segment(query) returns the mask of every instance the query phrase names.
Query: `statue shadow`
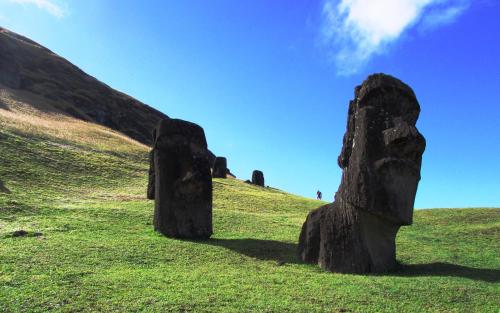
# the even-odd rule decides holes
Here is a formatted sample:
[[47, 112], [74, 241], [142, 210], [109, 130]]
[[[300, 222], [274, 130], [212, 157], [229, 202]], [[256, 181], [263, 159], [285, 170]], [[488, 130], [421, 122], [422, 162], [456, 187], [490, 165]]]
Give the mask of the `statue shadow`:
[[394, 271], [386, 274], [392, 276], [411, 277], [424, 276], [459, 277], [495, 283], [500, 282], [500, 269], [476, 268], [454, 264], [441, 262], [434, 262], [436, 263], [418, 264], [400, 264], [398, 268]]
[[[289, 243], [271, 240], [254, 239], [250, 238], [240, 239], [212, 239], [195, 242], [209, 245], [222, 247], [255, 259], [267, 261], [276, 261], [277, 265], [290, 264], [308, 264], [299, 260], [296, 253], [298, 246], [296, 243]], [[437, 263], [417, 264], [400, 264], [396, 270], [389, 272], [378, 274], [371, 274], [375, 276], [423, 277], [423, 276], [453, 277], [460, 277], [475, 280], [495, 283], [500, 281], [500, 269], [490, 269], [476, 268], [454, 264], [435, 262]], [[316, 268], [317, 265], [310, 264]]]
[[293, 243], [289, 243], [271, 240], [254, 239], [250, 238], [246, 238], [242, 239], [209, 239], [205, 241], [200, 241], [199, 243], [222, 247], [255, 259], [267, 261], [276, 261], [280, 265], [287, 263], [297, 264], [301, 263], [296, 256], [297, 244]]

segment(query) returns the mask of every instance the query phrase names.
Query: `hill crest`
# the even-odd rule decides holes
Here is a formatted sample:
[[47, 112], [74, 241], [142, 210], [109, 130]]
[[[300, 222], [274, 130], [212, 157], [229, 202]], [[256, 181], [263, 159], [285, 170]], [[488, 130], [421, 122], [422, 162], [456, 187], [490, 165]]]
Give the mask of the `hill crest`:
[[[67, 115], [82, 120], [105, 126], [122, 133], [142, 143], [151, 144], [151, 132], [159, 120], [168, 116], [157, 110], [123, 93], [112, 88], [88, 74], [62, 57], [34, 41], [4, 28], [0, 27], [0, 90], [6, 90], [22, 98], [23, 102], [28, 103], [35, 108], [42, 111]], [[0, 102], [0, 107], [6, 107], [6, 103]], [[33, 101], [31, 96], [35, 96], [37, 100]]]

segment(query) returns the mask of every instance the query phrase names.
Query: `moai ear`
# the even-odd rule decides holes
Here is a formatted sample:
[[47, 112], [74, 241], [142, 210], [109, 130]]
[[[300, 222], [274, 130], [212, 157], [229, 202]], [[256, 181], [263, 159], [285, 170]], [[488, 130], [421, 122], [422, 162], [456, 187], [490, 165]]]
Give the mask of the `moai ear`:
[[343, 138], [343, 144], [342, 149], [337, 161], [340, 168], [344, 169], [348, 166], [350, 157], [352, 152], [354, 135], [355, 127], [355, 113], [356, 99], [350, 101], [349, 107], [348, 114], [347, 128]]
[[155, 128], [157, 127], [153, 128], [152, 133], [152, 137], [153, 143], [156, 141], [157, 129]]

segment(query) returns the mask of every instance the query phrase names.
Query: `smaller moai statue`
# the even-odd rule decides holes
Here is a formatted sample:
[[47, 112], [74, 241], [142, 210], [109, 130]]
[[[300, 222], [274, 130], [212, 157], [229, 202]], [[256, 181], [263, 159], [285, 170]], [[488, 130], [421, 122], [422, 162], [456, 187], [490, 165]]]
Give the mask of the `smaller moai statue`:
[[154, 165], [155, 187], [154, 194], [155, 198], [154, 229], [168, 237], [194, 239], [208, 239], [212, 234], [212, 181], [206, 140], [204, 132], [200, 126], [193, 123], [177, 119], [163, 119], [159, 124], [156, 130], [156, 137], [154, 141]]
[[252, 174], [252, 184], [264, 187], [264, 176], [263, 172], [258, 170], [254, 170]]
[[212, 173], [212, 177], [215, 178], [225, 178], [228, 176], [226, 176], [228, 172], [227, 165], [227, 159], [224, 157], [216, 157], [213, 166]]

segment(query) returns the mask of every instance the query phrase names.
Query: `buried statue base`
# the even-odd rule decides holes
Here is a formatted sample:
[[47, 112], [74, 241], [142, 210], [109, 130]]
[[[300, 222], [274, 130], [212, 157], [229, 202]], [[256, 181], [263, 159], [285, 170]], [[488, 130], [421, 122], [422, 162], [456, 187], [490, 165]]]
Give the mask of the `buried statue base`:
[[425, 140], [415, 127], [420, 111], [418, 102], [411, 88], [396, 78], [382, 74], [376, 74], [368, 77], [363, 84], [355, 88], [355, 99], [350, 102], [348, 116], [347, 132], [344, 136], [342, 150], [337, 162], [343, 171], [340, 187], [336, 194], [334, 203], [323, 206], [309, 213], [301, 231], [298, 250], [299, 257], [303, 262], [315, 263], [330, 271], [348, 273], [384, 272], [395, 268], [396, 264], [395, 238], [400, 226], [412, 224], [413, 206], [419, 180], [422, 155], [425, 148]]

